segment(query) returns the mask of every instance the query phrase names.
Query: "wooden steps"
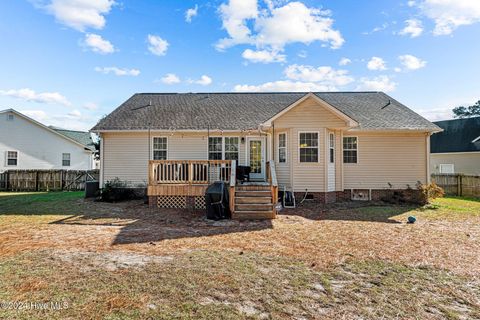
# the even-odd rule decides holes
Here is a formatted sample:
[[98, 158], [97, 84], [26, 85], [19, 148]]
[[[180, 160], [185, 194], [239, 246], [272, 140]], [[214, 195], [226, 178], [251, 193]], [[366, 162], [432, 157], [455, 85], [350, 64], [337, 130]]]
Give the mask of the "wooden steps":
[[235, 209], [233, 215], [234, 219], [248, 220], [265, 219], [274, 219], [276, 215], [275, 213], [270, 186], [262, 184], [250, 184], [248, 185], [237, 185], [235, 192]]

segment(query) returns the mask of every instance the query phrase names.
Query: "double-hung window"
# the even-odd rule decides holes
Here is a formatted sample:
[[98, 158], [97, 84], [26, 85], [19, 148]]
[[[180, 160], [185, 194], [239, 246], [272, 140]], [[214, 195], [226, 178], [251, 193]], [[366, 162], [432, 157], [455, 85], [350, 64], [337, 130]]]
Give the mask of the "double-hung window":
[[7, 151], [7, 156], [6, 163], [7, 161], [7, 166], [17, 166], [18, 162], [18, 152], [16, 151]]
[[239, 157], [239, 138], [237, 137], [225, 137], [224, 140], [225, 150], [225, 154], [224, 156], [225, 160], [236, 160], [238, 163]]
[[210, 137], [208, 143], [208, 156], [209, 160], [234, 160], [239, 161], [239, 137]]
[[334, 163], [335, 161], [335, 135], [332, 133], [330, 133], [329, 136], [329, 161], [330, 163]]
[[319, 141], [318, 132], [300, 132], [299, 135], [299, 147], [300, 163], [309, 163], [318, 162], [319, 156]]
[[278, 136], [278, 162], [281, 163], [286, 163], [287, 159], [287, 153], [286, 155], [287, 145], [287, 137], [286, 133], [280, 133]]
[[358, 138], [356, 137], [344, 137], [343, 140], [343, 162], [346, 163], [357, 163], [358, 161]]
[[70, 166], [71, 162], [71, 154], [69, 153], [62, 153], [62, 166]]
[[167, 137], [154, 137], [153, 140], [153, 160], [167, 160]]

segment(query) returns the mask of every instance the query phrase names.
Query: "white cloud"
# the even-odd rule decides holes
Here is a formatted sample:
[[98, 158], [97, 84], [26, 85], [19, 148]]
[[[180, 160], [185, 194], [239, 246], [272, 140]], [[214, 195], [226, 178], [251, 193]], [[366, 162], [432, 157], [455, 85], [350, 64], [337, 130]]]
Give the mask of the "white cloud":
[[298, 54], [298, 57], [302, 58], [306, 58], [308, 55], [306, 51], [305, 50], [301, 50]]
[[336, 89], [329, 86], [319, 84], [310, 82], [295, 81], [285, 80], [280, 80], [282, 81], [269, 82], [258, 85], [235, 85], [234, 91], [239, 92], [304, 92], [327, 91], [333, 91]]
[[130, 69], [114, 67], [95, 67], [94, 71], [100, 72], [106, 74], [112, 73], [117, 76], [138, 76], [141, 72], [137, 69]]
[[24, 88], [16, 90], [15, 89], [7, 90], [0, 90], [0, 95], [13, 97], [27, 101], [31, 101], [39, 103], [60, 104], [65, 106], [69, 106], [72, 104], [64, 96], [57, 92], [47, 92], [37, 93], [33, 90], [28, 88]]
[[344, 66], [350, 64], [352, 62], [351, 59], [344, 57], [339, 61], [339, 65], [342, 66]]
[[199, 80], [188, 80], [189, 84], [190, 83], [198, 84], [204, 86], [210, 85], [213, 81], [210, 77], [206, 75], [202, 75]]
[[387, 92], [394, 91], [396, 87], [397, 84], [391, 80], [388, 76], [382, 75], [377, 77], [371, 78], [362, 78], [361, 77], [359, 87], [358, 85], [357, 90], [380, 91]]
[[259, 10], [257, 0], [230, 0], [227, 4], [220, 5], [220, 13], [223, 23], [223, 27], [230, 37], [219, 40], [216, 46], [218, 50], [224, 50], [229, 47], [240, 44], [250, 44], [262, 49], [267, 48], [280, 51], [288, 44], [297, 42], [307, 44], [316, 41], [320, 41], [335, 49], [341, 47], [344, 41], [340, 32], [332, 27], [334, 22], [329, 11], [306, 7], [301, 1], [290, 2], [283, 6], [275, 7], [279, 2], [267, 1], [268, 8]]
[[47, 4], [40, 4], [39, 0], [35, 3], [40, 7], [44, 9], [55, 17], [57, 21], [67, 26], [80, 31], [85, 31], [86, 28], [102, 29], [105, 25], [106, 21], [104, 16], [109, 13], [115, 2], [114, 0], [52, 0]]
[[83, 107], [84, 109], [92, 111], [97, 110], [98, 108], [97, 104], [96, 104], [92, 102], [88, 102], [83, 105]]
[[149, 34], [147, 39], [149, 44], [148, 48], [151, 53], [158, 56], [163, 56], [165, 55], [168, 48], [169, 44], [167, 41], [156, 35], [151, 35]]
[[348, 71], [344, 70], [336, 70], [329, 66], [321, 66], [316, 68], [312, 66], [298, 65], [294, 64], [287, 67], [284, 71], [285, 74], [288, 79], [301, 81], [304, 82], [311, 82], [330, 87], [343, 86], [348, 84], [354, 81], [354, 79], [348, 75]]
[[191, 22], [193, 17], [197, 16], [198, 12], [198, 5], [196, 4], [194, 8], [189, 8], [185, 13], [185, 18], [186, 22], [190, 23]]
[[421, 21], [416, 19], [409, 19], [405, 21], [406, 27], [399, 32], [400, 35], [409, 35], [412, 39], [421, 35], [423, 31], [423, 26]]
[[386, 64], [384, 60], [382, 58], [373, 56], [367, 64], [367, 68], [370, 70], [386, 70]]
[[217, 45], [217, 49], [221, 50], [237, 44], [248, 43], [253, 43], [250, 38], [251, 32], [249, 28], [246, 24], [246, 20], [257, 18], [258, 15], [257, 0], [230, 0], [228, 4], [222, 4], [219, 9], [224, 28], [230, 37], [230, 38], [221, 39]]
[[78, 110], [74, 110], [66, 114], [54, 114], [51, 112], [46, 112], [43, 110], [20, 110], [20, 112], [40, 122], [45, 125], [71, 129], [72, 130], [77, 130], [88, 131], [95, 123], [99, 119], [95, 116], [84, 115], [80, 112]]
[[162, 83], [170, 85], [172, 84], [176, 84], [181, 82], [180, 78], [176, 75], [172, 73], [169, 73], [160, 79]]
[[431, 19], [435, 22], [435, 27], [433, 31], [433, 35], [449, 35], [457, 28], [464, 25], [469, 25], [480, 22], [480, 1], [476, 0], [425, 0], [417, 2], [416, 6], [420, 8], [424, 15]]
[[72, 117], [79, 118], [82, 116], [81, 112], [79, 110], [75, 109], [68, 113], [68, 115]]
[[411, 0], [407, 2], [407, 5], [410, 7], [412, 7], [416, 5], [416, 2], [412, 0]]
[[399, 59], [404, 67], [409, 70], [416, 70], [425, 67], [427, 62], [416, 57], [412, 55], [403, 55], [399, 56]]
[[108, 54], [112, 53], [116, 50], [115, 49], [111, 42], [102, 38], [100, 35], [94, 34], [86, 34], [85, 36], [84, 45], [89, 49], [94, 52], [102, 54]]
[[261, 50], [255, 51], [250, 49], [246, 49], [242, 54], [242, 57], [247, 60], [254, 63], [266, 63], [281, 62], [285, 62], [287, 57], [283, 54], [279, 54], [279, 52], [277, 51]]

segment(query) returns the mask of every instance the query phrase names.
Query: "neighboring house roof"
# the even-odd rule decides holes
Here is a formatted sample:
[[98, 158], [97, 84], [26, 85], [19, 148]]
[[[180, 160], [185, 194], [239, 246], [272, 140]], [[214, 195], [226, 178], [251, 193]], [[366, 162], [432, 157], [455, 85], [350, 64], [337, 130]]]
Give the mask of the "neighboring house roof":
[[63, 129], [50, 126], [53, 130], [73, 140], [74, 140], [91, 149], [94, 149], [94, 143], [92, 139], [91, 134], [90, 132], [79, 131]]
[[473, 117], [475, 118], [458, 119], [434, 122], [435, 124], [445, 130], [443, 132], [436, 134], [431, 137], [431, 153], [469, 152], [480, 152], [480, 140], [477, 139], [480, 135], [480, 117]]
[[[21, 113], [13, 109], [8, 109], [4, 110], [0, 110], [0, 114], [10, 112], [25, 119], [30, 122], [34, 124], [67, 140], [81, 147], [89, 149], [90, 151], [94, 151], [94, 147], [93, 142], [87, 144], [83, 142], [87, 142], [84, 137], [80, 140], [80, 134], [76, 135], [79, 139], [73, 138], [74, 134], [68, 134], [65, 132], [76, 132], [81, 133], [78, 131], [74, 131], [56, 128], [47, 126]], [[83, 134], [88, 134], [91, 141], [91, 136], [89, 132], [81, 132], [83, 137]]]
[[358, 129], [369, 130], [413, 130], [440, 131], [438, 127], [389, 96], [381, 92], [357, 92], [307, 93], [154, 93], [143, 93], [135, 94], [97, 124], [92, 131], [122, 130], [203, 130], [207, 129], [236, 130], [255, 129], [308, 94], [313, 94], [358, 123]]

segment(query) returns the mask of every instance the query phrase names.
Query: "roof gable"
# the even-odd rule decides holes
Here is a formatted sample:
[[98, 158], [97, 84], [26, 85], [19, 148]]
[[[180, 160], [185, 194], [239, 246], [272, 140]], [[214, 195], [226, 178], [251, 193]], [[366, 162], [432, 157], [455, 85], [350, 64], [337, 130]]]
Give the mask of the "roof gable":
[[268, 126], [272, 124], [275, 120], [283, 116], [287, 113], [292, 111], [302, 104], [305, 101], [309, 99], [313, 99], [318, 105], [342, 120], [346, 122], [346, 126], [353, 127], [358, 125], [358, 122], [353, 119], [340, 111], [336, 108], [324, 101], [313, 93], [309, 93], [304, 96], [286, 108], [276, 114], [271, 118], [264, 123], [264, 124]]
[[91, 148], [68, 136], [60, 133], [53, 129], [19, 112], [13, 109], [8, 109], [4, 110], [0, 110], [0, 114], [5, 113], [12, 113], [24, 119], [29, 122], [42, 128], [55, 135], [67, 140], [72, 143], [76, 144], [76, 145], [85, 149], [86, 148], [91, 149]]

